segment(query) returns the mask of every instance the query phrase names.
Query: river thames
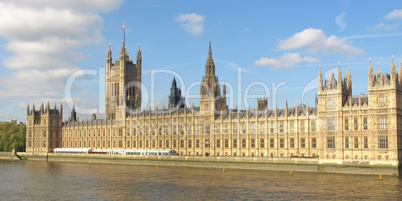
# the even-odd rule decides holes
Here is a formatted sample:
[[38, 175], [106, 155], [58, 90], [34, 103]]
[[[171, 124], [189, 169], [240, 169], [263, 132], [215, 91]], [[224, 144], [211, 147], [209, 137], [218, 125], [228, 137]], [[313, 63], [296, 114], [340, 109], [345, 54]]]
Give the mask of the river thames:
[[377, 175], [356, 175], [296, 172], [291, 175], [287, 172], [227, 169], [223, 174], [222, 169], [190, 168], [185, 167], [147, 166], [97, 164], [40, 162], [26, 161], [14, 161], [0, 160], [0, 176], [1, 180], [0, 195], [0, 200], [224, 200], [336, 200], [359, 200], [364, 199], [387, 200], [402, 200], [402, 179], [395, 176], [383, 176], [381, 181]]

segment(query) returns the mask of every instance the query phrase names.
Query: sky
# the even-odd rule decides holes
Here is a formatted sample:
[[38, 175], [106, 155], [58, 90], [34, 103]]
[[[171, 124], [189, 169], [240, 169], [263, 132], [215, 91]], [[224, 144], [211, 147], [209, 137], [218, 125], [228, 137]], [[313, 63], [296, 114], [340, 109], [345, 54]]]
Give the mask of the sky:
[[92, 112], [104, 118], [106, 52], [110, 43], [113, 60], [119, 57], [124, 31], [119, 31], [125, 22], [125, 44], [131, 60], [135, 58], [139, 43], [142, 51], [142, 69], [143, 93], [142, 108], [166, 106], [172, 79], [176, 77], [189, 106], [198, 106], [199, 83], [202, 79], [210, 40], [217, 75], [221, 84], [225, 83], [228, 88], [229, 108], [256, 108], [257, 97], [268, 97], [268, 109], [284, 108], [287, 101], [289, 108], [302, 103], [313, 107], [317, 89], [317, 77], [320, 66], [326, 77], [337, 70], [339, 65], [345, 78], [349, 69], [352, 75], [353, 95], [367, 94], [367, 75], [370, 57], [375, 71], [379, 65], [383, 73], [389, 73], [392, 57], [398, 69], [402, 55], [400, 45], [402, 41], [402, 8], [399, 1], [372, 2], [362, 1], [253, 1], [249, 2], [228, 0], [182, 1], [108, 0], [0, 0], [0, 121], [15, 119], [25, 122], [27, 105], [39, 107], [42, 102], [64, 107], [63, 119], [67, 119], [72, 105], [79, 109], [78, 117], [87, 118]]

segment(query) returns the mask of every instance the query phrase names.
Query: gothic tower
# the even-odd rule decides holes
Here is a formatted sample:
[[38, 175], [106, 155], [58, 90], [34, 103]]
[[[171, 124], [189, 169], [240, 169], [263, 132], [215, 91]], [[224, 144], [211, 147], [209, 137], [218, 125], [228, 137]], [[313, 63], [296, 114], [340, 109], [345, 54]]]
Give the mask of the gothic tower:
[[112, 53], [110, 48], [110, 44], [107, 52], [106, 71], [106, 119], [116, 119], [123, 120], [127, 116], [129, 111], [133, 111], [141, 107], [141, 83], [142, 59], [141, 54], [140, 45], [138, 45], [136, 60], [135, 62], [129, 59], [129, 55], [126, 49], [124, 40], [121, 47], [119, 59], [113, 63], [112, 58]]
[[200, 89], [200, 110], [206, 113], [212, 113], [216, 111], [222, 111], [227, 109], [226, 100], [226, 89], [224, 85], [223, 95], [221, 95], [220, 87], [218, 78], [215, 74], [215, 67], [214, 62], [212, 57], [211, 42], [209, 44], [209, 49], [208, 58], [205, 67], [205, 74], [202, 78]]
[[170, 90], [169, 101], [169, 108], [174, 109], [183, 108], [185, 105], [185, 100], [184, 98], [181, 94], [181, 90], [177, 87], [177, 84], [175, 78], [174, 78], [172, 82], [172, 85]]
[[36, 154], [49, 153], [53, 152], [53, 149], [62, 146], [62, 119], [63, 109], [61, 104], [59, 109], [57, 109], [55, 104], [52, 110], [49, 103], [44, 107], [43, 103], [42, 103], [39, 110], [35, 110], [35, 106], [34, 104], [31, 111], [28, 104], [27, 110], [26, 143], [26, 152], [30, 154]]

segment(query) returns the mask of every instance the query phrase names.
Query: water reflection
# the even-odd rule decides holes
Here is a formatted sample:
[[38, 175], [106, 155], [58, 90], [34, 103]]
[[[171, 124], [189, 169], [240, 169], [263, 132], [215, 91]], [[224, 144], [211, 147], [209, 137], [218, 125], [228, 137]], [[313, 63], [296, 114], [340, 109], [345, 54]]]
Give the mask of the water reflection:
[[294, 172], [292, 177], [287, 172], [252, 170], [240, 170], [226, 169], [226, 173], [222, 173], [222, 169], [187, 168], [181, 167], [157, 167], [151, 166], [115, 165], [98, 164], [38, 162], [26, 161], [0, 161], [0, 177], [5, 185], [0, 188], [0, 197], [9, 200], [74, 200], [78, 199], [115, 200], [175, 200], [180, 199], [191, 200], [195, 199], [216, 200], [226, 199], [239, 200], [264, 200], [269, 199], [284, 200], [305, 199], [303, 200], [330, 199], [387, 199], [402, 200], [402, 180], [396, 177], [386, 176], [381, 180], [375, 175], [352, 175], [308, 173]]

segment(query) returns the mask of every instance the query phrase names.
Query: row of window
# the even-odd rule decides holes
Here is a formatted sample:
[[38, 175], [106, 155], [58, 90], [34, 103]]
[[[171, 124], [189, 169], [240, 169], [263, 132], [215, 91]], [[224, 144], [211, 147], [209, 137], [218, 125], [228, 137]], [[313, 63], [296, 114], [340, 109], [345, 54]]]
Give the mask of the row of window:
[[[274, 133], [275, 129], [274, 123], [270, 123], [268, 129], [268, 126], [264, 124], [259, 125], [255, 124], [251, 125], [250, 134], [257, 134], [258, 128], [260, 131], [260, 133]], [[175, 126], [170, 130], [170, 126], [164, 125], [159, 127], [159, 135], [169, 135], [171, 130], [172, 130], [173, 135], [177, 135], [180, 131], [180, 134], [185, 134], [185, 127], [181, 126]], [[148, 134], [156, 135], [156, 129], [149, 128], [149, 126], [131, 129], [131, 130], [135, 136], [138, 130], [138, 135], [150, 135]], [[378, 130], [387, 130], [387, 116], [378, 116]], [[211, 134], [211, 128], [209, 124], [204, 126], [196, 126], [195, 131], [196, 134], [204, 133], [205, 134]], [[220, 125], [215, 125], [215, 134], [229, 134], [229, 125], [224, 125], [221, 131]], [[336, 127], [335, 118], [327, 118], [327, 131], [335, 131]], [[109, 130], [93, 130], [93, 136], [110, 136]], [[283, 121], [279, 122], [278, 131], [280, 133], [286, 132], [286, 125]], [[304, 132], [308, 131], [306, 126], [305, 121], [300, 121], [299, 132]], [[353, 120], [353, 130], [359, 130], [359, 121], [356, 116]], [[289, 132], [295, 132], [295, 125], [294, 121], [289, 121]], [[344, 119], [344, 130], [350, 130], [349, 122], [349, 118]], [[363, 120], [363, 130], [368, 130], [368, 120], [366, 116]], [[247, 133], [246, 123], [241, 125], [240, 133]], [[316, 132], [316, 122], [312, 120], [311, 125], [311, 132]], [[82, 132], [78, 132], [79, 137], [86, 137], [87, 133], [86, 130]], [[238, 127], [235, 123], [233, 126], [233, 133], [238, 133]], [[192, 134], [192, 126], [190, 125], [187, 130], [187, 134], [190, 135]], [[72, 131], [67, 131], [67, 138], [68, 136], [72, 137], [74, 132]], [[118, 129], [118, 137], [123, 135], [122, 129]], [[112, 136], [116, 136], [116, 130], [112, 128]], [[127, 129], [127, 136], [130, 136], [130, 129]], [[91, 130], [88, 130], [88, 137], [91, 137]]]
[[[349, 137], [345, 137], [344, 140], [344, 148], [347, 149], [351, 148], [349, 143], [353, 143], [352, 146], [357, 149], [358, 147], [359, 149], [359, 137], [355, 137], [353, 138], [353, 142], [349, 141]], [[388, 137], [386, 136], [381, 136], [379, 137], [378, 138], [378, 148], [383, 149], [388, 149]], [[336, 148], [335, 143], [335, 137], [327, 137], [327, 148]], [[368, 138], [369, 137], [365, 136], [363, 138], [363, 146], [362, 148], [366, 149], [370, 148], [368, 146]]]
[[[156, 130], [146, 127], [144, 128], [132, 128], [131, 130], [134, 137], [137, 133], [137, 129], [139, 135], [150, 135], [148, 134], [156, 135]], [[67, 137], [87, 137], [87, 131], [77, 131], [79, 132], [71, 131], [65, 131]], [[197, 126], [195, 129], [195, 133], [198, 134], [202, 133], [207, 134], [211, 134], [211, 129], [209, 125], [204, 126]], [[93, 136], [110, 136], [109, 130], [102, 130], [93, 130], [92, 132]], [[159, 135], [166, 134], [164, 135], [169, 135], [171, 130], [169, 126], [160, 126], [159, 129]], [[257, 134], [257, 129], [258, 129], [256, 125], [251, 125], [251, 134]], [[285, 131], [283, 122], [279, 122], [279, 132], [282, 133]], [[300, 132], [306, 132], [305, 122], [301, 122], [300, 127]], [[244, 128], [240, 129], [240, 133], [247, 133], [246, 125], [244, 123], [242, 127]], [[221, 134], [220, 125], [216, 125], [215, 134]], [[229, 134], [229, 127], [226, 125], [222, 132], [224, 134]], [[316, 131], [316, 124], [314, 120], [312, 123], [311, 131], [314, 132]], [[260, 126], [260, 133], [266, 133], [264, 124]], [[190, 125], [187, 130], [187, 134], [190, 135], [192, 134], [192, 126]], [[234, 134], [238, 133], [237, 125], [233, 125], [233, 132]], [[274, 133], [274, 126], [272, 123], [270, 126], [269, 133]], [[184, 127], [180, 126], [180, 134], [184, 135], [185, 131]], [[173, 136], [178, 134], [176, 127], [173, 127]], [[116, 136], [116, 130], [112, 128], [112, 136]], [[118, 136], [122, 136], [123, 134], [122, 129], [119, 129]], [[126, 135], [130, 137], [130, 129], [127, 129]], [[91, 137], [91, 130], [88, 130], [88, 137]], [[294, 132], [294, 128], [295, 127], [291, 126], [291, 132]]]
[[[59, 142], [57, 141], [49, 141], [49, 146], [50, 148], [54, 148], [59, 147]], [[46, 142], [44, 139], [42, 142], [42, 147], [46, 147]], [[28, 142], [27, 146], [30, 147], [32, 147], [32, 141], [28, 141]], [[39, 143], [40, 142], [36, 142], [37, 146]]]
[[[265, 139], [260, 139], [258, 143], [255, 139], [250, 139], [249, 146], [246, 139], [241, 139], [240, 143], [237, 139], [232, 139], [232, 148], [256, 148], [259, 142], [259, 148], [265, 148]], [[163, 148], [163, 140], [142, 140], [138, 140], [138, 148], [150, 148], [150, 146], [153, 148]], [[388, 136], [379, 136], [378, 139], [378, 148], [384, 149], [388, 149]], [[85, 140], [82, 145], [81, 142], [75, 142], [71, 141], [70, 144], [67, 140], [66, 147], [91, 147], [91, 143], [89, 140], [87, 145]], [[230, 139], [224, 139], [222, 142], [221, 139], [216, 139], [216, 148], [229, 148]], [[327, 137], [327, 148], [336, 148], [335, 137]], [[165, 140], [165, 147], [171, 147], [170, 142], [172, 142], [172, 148], [177, 148], [177, 144], [178, 140]], [[275, 138], [269, 138], [269, 148], [276, 148]], [[295, 138], [289, 138], [289, 148], [296, 148]], [[92, 146], [100, 147], [106, 147], [106, 141], [102, 141], [102, 146], [99, 140], [96, 145], [94, 140]], [[317, 148], [317, 138], [311, 138], [311, 144], [310, 148]], [[368, 138], [366, 135], [363, 139], [363, 147], [361, 148], [368, 149]], [[306, 138], [300, 138], [300, 148], [306, 148]], [[353, 146], [355, 148], [359, 148], [359, 137], [354, 137]], [[137, 148], [136, 140], [132, 140], [133, 144], [131, 146], [129, 139], [126, 144], [126, 147], [130, 147]], [[279, 148], [285, 148], [285, 139], [280, 137], [279, 142]], [[345, 149], [350, 148], [350, 144], [349, 137], [345, 137]], [[204, 144], [205, 148], [211, 147], [211, 143], [209, 139], [206, 139]], [[200, 141], [198, 138], [195, 142], [195, 148], [200, 148]], [[187, 147], [192, 148], [192, 139], [187, 140]], [[180, 148], [185, 148], [185, 140], [180, 140]], [[119, 139], [118, 143], [118, 147], [121, 148], [123, 147], [123, 141]], [[107, 147], [111, 147], [111, 141], [107, 141]], [[115, 141], [112, 141], [112, 147], [116, 147]], [[152, 145], [148, 144], [151, 141]], [[158, 145], [155, 143], [159, 142]]]
[[[159, 148], [167, 147], [177, 148], [177, 142], [180, 141], [180, 148], [185, 148], [185, 140], [158, 140], [138, 140], [138, 148]], [[242, 138], [240, 142], [238, 139], [232, 139], [232, 148], [256, 148], [258, 143], [256, 139], [250, 139], [249, 146], [247, 146], [247, 140]], [[75, 141], [66, 141], [65, 144], [66, 147], [91, 147], [91, 141], [88, 141], [88, 146], [84, 140], [83, 143]], [[102, 146], [101, 145], [101, 141], [97, 141], [97, 145], [94, 140], [92, 146], [96, 147], [116, 147], [115, 141], [107, 141], [107, 146], [106, 145], [106, 141], [102, 141]], [[229, 148], [230, 139], [225, 139], [221, 141], [221, 139], [216, 139], [216, 148]], [[126, 144], [126, 147], [130, 147], [137, 148], [137, 141], [133, 140], [132, 146], [129, 139]], [[269, 148], [274, 148], [276, 147], [274, 138], [269, 138]], [[285, 148], [285, 139], [280, 137], [279, 142], [279, 148]], [[311, 148], [317, 148], [317, 142], [316, 138], [311, 138]], [[300, 144], [300, 148], [306, 148], [306, 139], [301, 137]], [[265, 148], [265, 139], [259, 139], [259, 148]], [[295, 139], [290, 137], [290, 148], [295, 148]], [[207, 148], [211, 147], [211, 143], [209, 139], [206, 139], [204, 146]], [[200, 148], [200, 140], [196, 138], [195, 143], [195, 148]], [[192, 149], [192, 144], [193, 140], [189, 139], [191, 140], [187, 140], [187, 147]], [[121, 148], [123, 147], [123, 141], [118, 139], [118, 147]], [[152, 145], [150, 146], [149, 142], [151, 141]], [[165, 142], [165, 146], [163, 146], [163, 142]], [[172, 142], [172, 146], [170, 146], [170, 142]], [[155, 143], [160, 142], [157, 144]]]
[[[51, 138], [55, 137], [55, 138], [59, 137], [59, 132], [57, 131], [50, 131], [49, 133], [49, 137]], [[27, 137], [30, 138], [32, 137], [32, 133], [31, 131], [27, 131]], [[41, 134], [42, 132], [42, 137], [46, 138], [46, 131], [42, 131]], [[34, 132], [34, 136], [35, 135], [34, 137], [40, 137], [38, 134], [41, 132]]]

